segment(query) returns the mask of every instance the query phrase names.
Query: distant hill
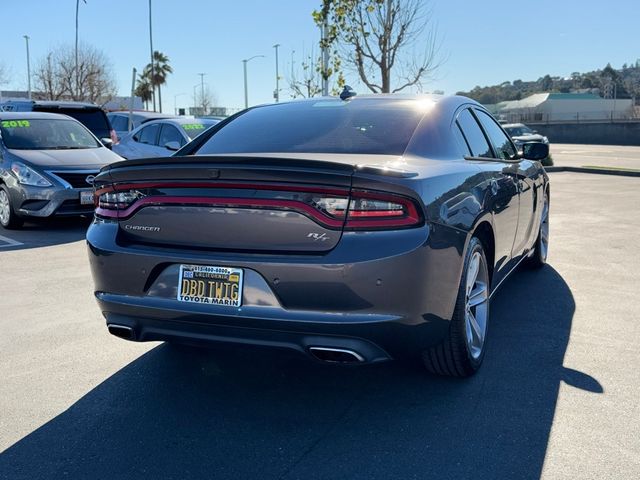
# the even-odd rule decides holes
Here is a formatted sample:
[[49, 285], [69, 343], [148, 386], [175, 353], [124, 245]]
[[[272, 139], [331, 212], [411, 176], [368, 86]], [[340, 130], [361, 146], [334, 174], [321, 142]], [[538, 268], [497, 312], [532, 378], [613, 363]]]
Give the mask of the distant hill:
[[625, 63], [621, 69], [613, 69], [609, 63], [603, 69], [585, 73], [573, 72], [569, 78], [555, 77], [546, 75], [535, 81], [525, 81], [521, 80], [507, 81], [499, 85], [482, 87], [478, 86], [467, 92], [462, 91], [457, 93], [471, 98], [483, 104], [494, 104], [504, 101], [519, 100], [533, 94], [540, 93], [593, 93], [605, 98], [633, 98], [636, 105], [640, 99], [640, 59], [630, 66]]

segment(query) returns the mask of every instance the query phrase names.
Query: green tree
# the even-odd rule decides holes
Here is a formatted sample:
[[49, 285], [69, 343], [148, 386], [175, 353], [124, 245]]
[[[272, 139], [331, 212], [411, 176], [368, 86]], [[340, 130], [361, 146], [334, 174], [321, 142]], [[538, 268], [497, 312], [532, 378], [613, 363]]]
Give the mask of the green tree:
[[149, 71], [148, 76], [154, 92], [157, 87], [158, 96], [158, 102], [159, 110], [162, 111], [161, 86], [166, 84], [168, 75], [174, 72], [169, 63], [169, 57], [158, 51], [154, 51], [153, 56], [153, 78], [151, 75], [151, 62], [144, 69]]
[[[434, 72], [441, 64], [438, 53], [437, 31], [432, 23], [432, 13], [428, 0], [323, 0], [321, 9], [313, 12], [314, 21], [320, 26], [326, 23], [329, 28], [322, 47], [328, 48], [336, 43], [342, 47], [345, 52], [348, 64], [354, 67], [363, 83], [374, 93], [383, 93], [396, 92], [413, 85], [420, 85], [422, 80]], [[400, 86], [392, 86], [394, 80]]]
[[142, 74], [138, 74], [137, 84], [134, 93], [136, 96], [140, 97], [145, 104], [145, 108], [148, 109], [149, 107], [149, 103], [152, 99], [153, 93], [152, 86], [150, 80], [150, 68], [145, 68]]

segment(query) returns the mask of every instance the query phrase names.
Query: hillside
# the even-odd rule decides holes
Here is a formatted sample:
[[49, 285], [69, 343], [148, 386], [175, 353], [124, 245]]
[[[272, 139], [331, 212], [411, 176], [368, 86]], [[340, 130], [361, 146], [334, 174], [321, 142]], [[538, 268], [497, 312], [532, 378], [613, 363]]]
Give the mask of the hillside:
[[519, 100], [533, 94], [546, 92], [563, 93], [579, 92], [584, 93], [594, 93], [606, 98], [630, 98], [635, 99], [636, 103], [640, 100], [640, 59], [631, 66], [625, 64], [619, 69], [612, 68], [610, 64], [600, 70], [585, 73], [575, 72], [567, 78], [546, 75], [535, 81], [525, 81], [521, 80], [507, 81], [499, 85], [481, 87], [477, 86], [470, 91], [466, 92], [462, 91], [456, 94], [467, 96], [483, 104], [494, 104], [504, 101]]

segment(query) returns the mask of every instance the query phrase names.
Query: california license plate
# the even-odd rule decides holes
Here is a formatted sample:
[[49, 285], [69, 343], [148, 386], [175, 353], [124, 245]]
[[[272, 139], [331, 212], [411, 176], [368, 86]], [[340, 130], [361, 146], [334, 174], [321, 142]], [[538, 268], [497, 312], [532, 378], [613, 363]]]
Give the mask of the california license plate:
[[178, 292], [177, 299], [184, 302], [218, 305], [237, 307], [241, 306], [242, 302], [243, 270], [238, 268], [234, 268], [214, 266], [180, 265]]
[[93, 191], [80, 191], [80, 201], [81, 205], [84, 205], [93, 204]]

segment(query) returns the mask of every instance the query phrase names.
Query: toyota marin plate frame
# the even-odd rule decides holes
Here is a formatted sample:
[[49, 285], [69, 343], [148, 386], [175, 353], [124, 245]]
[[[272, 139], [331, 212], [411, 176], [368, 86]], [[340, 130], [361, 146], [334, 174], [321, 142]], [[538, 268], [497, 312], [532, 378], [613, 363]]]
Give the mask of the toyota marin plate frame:
[[243, 270], [239, 268], [215, 266], [209, 266], [180, 264], [177, 299], [182, 302], [206, 304], [235, 307], [240, 307], [242, 303]]

